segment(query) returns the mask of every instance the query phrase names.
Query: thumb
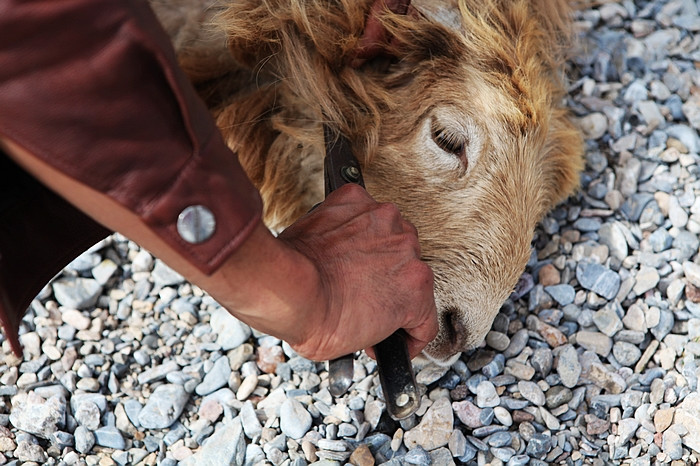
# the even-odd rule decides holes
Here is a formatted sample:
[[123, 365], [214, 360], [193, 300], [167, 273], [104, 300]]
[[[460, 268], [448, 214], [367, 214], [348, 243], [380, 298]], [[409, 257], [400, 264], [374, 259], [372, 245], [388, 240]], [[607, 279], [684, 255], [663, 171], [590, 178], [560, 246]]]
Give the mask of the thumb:
[[438, 330], [437, 312], [433, 309], [428, 318], [417, 327], [405, 329], [407, 336], [407, 346], [411, 360], [415, 357], [437, 336]]

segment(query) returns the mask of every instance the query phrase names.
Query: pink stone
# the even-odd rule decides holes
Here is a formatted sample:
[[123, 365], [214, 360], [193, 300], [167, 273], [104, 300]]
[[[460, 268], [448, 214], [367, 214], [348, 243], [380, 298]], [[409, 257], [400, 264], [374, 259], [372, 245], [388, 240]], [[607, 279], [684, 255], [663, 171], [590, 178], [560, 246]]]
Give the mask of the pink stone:
[[219, 402], [215, 400], [210, 399], [203, 402], [200, 407], [198, 413], [200, 417], [205, 419], [213, 423], [220, 417], [223, 412], [223, 408]]
[[265, 373], [271, 374], [275, 373], [277, 365], [278, 364], [285, 361], [285, 356], [283, 350], [280, 346], [272, 346], [270, 347], [259, 347], [257, 350], [257, 357], [256, 362], [261, 371]]

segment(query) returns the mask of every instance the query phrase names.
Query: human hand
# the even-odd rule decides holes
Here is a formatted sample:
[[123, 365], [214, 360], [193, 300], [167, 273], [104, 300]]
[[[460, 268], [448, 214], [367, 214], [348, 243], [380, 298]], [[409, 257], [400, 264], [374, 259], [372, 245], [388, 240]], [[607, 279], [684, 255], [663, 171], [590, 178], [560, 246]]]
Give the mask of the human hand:
[[396, 206], [388, 203], [377, 203], [363, 188], [348, 184], [331, 193], [322, 204], [281, 233], [279, 239], [308, 258], [318, 270], [322, 289], [315, 304], [318, 308], [309, 310], [311, 317], [298, 325], [301, 336], [293, 346], [298, 353], [310, 359], [331, 359], [363, 348], [373, 357], [372, 346], [400, 328], [406, 329], [409, 354], [414, 357], [436, 336], [438, 327], [433, 291], [433, 275], [428, 265], [420, 260], [420, 248], [415, 227], [402, 218]]

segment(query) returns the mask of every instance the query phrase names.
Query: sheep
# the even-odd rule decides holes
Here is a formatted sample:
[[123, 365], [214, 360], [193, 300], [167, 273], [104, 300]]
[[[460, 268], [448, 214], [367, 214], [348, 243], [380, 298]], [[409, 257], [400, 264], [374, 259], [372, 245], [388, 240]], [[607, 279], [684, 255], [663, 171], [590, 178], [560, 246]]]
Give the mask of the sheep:
[[564, 62], [569, 33], [570, 6], [562, 0], [415, 0], [410, 4], [401, 0], [150, 0], [174, 43], [180, 62], [212, 112], [225, 139], [261, 193], [265, 204], [264, 219], [269, 228], [279, 232], [323, 199], [323, 124], [348, 137], [362, 166], [367, 189], [378, 201], [394, 203], [418, 229], [423, 259], [433, 268], [440, 330], [423, 354], [439, 364], [450, 364], [461, 352], [479, 346], [528, 263], [535, 224], [553, 207], [577, 189], [583, 149], [581, 137], [562, 102], [565, 94]]

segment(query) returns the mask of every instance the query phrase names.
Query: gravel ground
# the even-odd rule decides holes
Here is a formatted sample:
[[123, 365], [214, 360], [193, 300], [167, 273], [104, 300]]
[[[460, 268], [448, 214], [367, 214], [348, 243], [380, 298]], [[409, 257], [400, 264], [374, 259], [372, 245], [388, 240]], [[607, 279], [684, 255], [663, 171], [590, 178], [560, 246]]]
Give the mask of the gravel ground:
[[132, 242], [115, 234], [73, 262], [33, 303], [23, 323], [24, 359], [12, 356], [5, 341], [0, 369], [0, 464], [181, 465], [267, 464], [299, 466], [309, 464], [489, 464], [493, 465], [594, 464], [696, 464], [700, 455], [700, 395], [697, 391], [700, 322], [700, 259], [697, 255], [700, 227], [700, 137], [699, 18], [694, 0], [609, 3], [577, 13], [576, 28], [581, 33], [572, 62], [569, 104], [587, 137], [587, 162], [581, 192], [552, 212], [537, 229], [531, 261], [516, 291], [498, 315], [483, 347], [462, 356], [450, 369], [417, 362], [425, 396], [418, 414], [398, 424], [385, 415], [372, 359], [357, 356], [355, 383], [346, 397], [334, 400], [328, 392], [326, 366], [303, 359], [277, 339], [257, 333], [232, 318], [211, 299]]

